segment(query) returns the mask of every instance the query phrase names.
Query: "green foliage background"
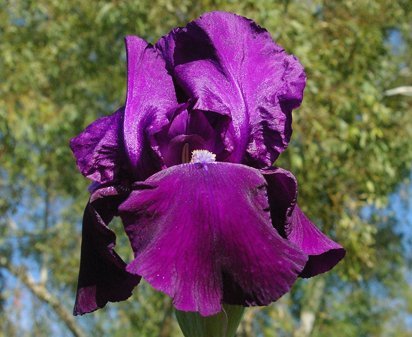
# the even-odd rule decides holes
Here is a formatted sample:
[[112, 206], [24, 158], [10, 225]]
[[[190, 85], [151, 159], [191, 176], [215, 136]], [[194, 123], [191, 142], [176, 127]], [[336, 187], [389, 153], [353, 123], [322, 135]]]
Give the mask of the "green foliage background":
[[[69, 336], [76, 333], [50, 303], [37, 295], [32, 286], [24, 282], [24, 275], [55, 298], [63, 309], [70, 311], [73, 303], [80, 249], [80, 220], [87, 197], [87, 181], [78, 173], [67, 142], [98, 116], [109, 114], [124, 103], [126, 77], [123, 37], [129, 34], [142, 36], [152, 43], [175, 26], [182, 26], [205, 11], [216, 10], [232, 11], [251, 18], [270, 31], [277, 42], [299, 58], [307, 70], [308, 81], [303, 104], [294, 114], [292, 143], [276, 164], [295, 172], [300, 184], [300, 205], [320, 227], [347, 248], [347, 257], [332, 273], [307, 281], [299, 281], [291, 293], [267, 308], [247, 311], [238, 336], [357, 336], [412, 336], [410, 320], [412, 297], [407, 278], [410, 273], [410, 245], [405, 243], [406, 220], [398, 217], [388, 204], [390, 194], [407, 191], [412, 159], [412, 98], [400, 95], [388, 96], [387, 90], [400, 86], [412, 86], [412, 0], [305, 1], [244, 0], [240, 1], [198, 0], [81, 1], [39, 0], [0, 0], [0, 312], [0, 336]], [[171, 318], [170, 302], [144, 284], [138, 287], [130, 300], [120, 304], [112, 304], [100, 312], [71, 321], [84, 336], [182, 336]], [[130, 256], [125, 237], [119, 233], [118, 244], [122, 256]], [[305, 326], [308, 316], [312, 324]]]

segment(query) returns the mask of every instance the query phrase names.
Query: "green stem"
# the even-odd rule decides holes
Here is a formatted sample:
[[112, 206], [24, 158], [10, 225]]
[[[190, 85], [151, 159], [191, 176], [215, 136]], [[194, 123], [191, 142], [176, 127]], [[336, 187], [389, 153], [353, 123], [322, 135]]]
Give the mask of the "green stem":
[[227, 305], [225, 304], [222, 311], [216, 315], [212, 316], [204, 317], [195, 312], [185, 312], [176, 310], [176, 317], [180, 327], [185, 337], [234, 337], [237, 329], [242, 318], [244, 310], [244, 308], [240, 306]]

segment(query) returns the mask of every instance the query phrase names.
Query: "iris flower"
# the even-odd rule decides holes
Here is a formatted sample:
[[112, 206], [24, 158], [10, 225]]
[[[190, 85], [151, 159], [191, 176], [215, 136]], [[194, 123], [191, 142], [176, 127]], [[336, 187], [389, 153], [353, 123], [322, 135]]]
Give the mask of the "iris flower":
[[[302, 64], [273, 41], [269, 33], [249, 19], [229, 13], [211, 11], [182, 28], [176, 28], [152, 46], [137, 36], [126, 36], [127, 64], [127, 95], [125, 106], [108, 116], [98, 119], [70, 142], [81, 174], [92, 180], [90, 199], [84, 212], [80, 270], [74, 314], [83, 314], [101, 308], [108, 302], [126, 300], [142, 277], [157, 290], [170, 296], [178, 310], [198, 312], [204, 317], [221, 312], [223, 303], [246, 306], [267, 305], [289, 291], [298, 277], [310, 277], [329, 270], [345, 255], [344, 249], [326, 236], [305, 216], [297, 204], [297, 182], [291, 172], [271, 165], [287, 147], [291, 134], [292, 111], [301, 104], [306, 78]], [[114, 252], [116, 236], [108, 226], [114, 216], [120, 216], [134, 253], [134, 259], [128, 264]]]

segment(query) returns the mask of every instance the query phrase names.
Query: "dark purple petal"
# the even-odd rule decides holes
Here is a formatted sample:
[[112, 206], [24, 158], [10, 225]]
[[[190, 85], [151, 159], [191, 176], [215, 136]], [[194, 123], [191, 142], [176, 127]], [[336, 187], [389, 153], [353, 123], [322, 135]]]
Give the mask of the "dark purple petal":
[[107, 183], [115, 180], [121, 170], [123, 165], [127, 158], [124, 152], [123, 143], [121, 139], [121, 134], [123, 119], [123, 107], [109, 116], [103, 117], [98, 119], [90, 125], [79, 135], [71, 140], [70, 146], [76, 158], [78, 167], [82, 174], [93, 181], [100, 183]]
[[286, 170], [279, 168], [260, 170], [267, 182], [268, 196], [272, 223], [282, 237], [287, 239], [294, 244], [310, 257], [304, 269], [300, 275], [302, 277], [310, 277], [327, 271], [334, 267], [344, 256], [345, 252], [344, 248], [330, 239], [319, 230], [304, 214], [297, 205], [297, 182], [293, 174]]
[[148, 139], [168, 123], [167, 114], [177, 106], [177, 101], [172, 78], [167, 72], [165, 66], [165, 62], [162, 57], [155, 48], [140, 38], [135, 36], [126, 36], [127, 62], [127, 95], [124, 122], [124, 141], [126, 149], [131, 164], [140, 180], [160, 169], [161, 164], [156, 162], [155, 151], [150, 146]]
[[207, 150], [216, 154], [219, 161], [226, 159], [228, 154], [223, 143], [224, 133], [229, 121], [216, 113], [189, 109], [187, 104], [178, 108], [170, 119], [169, 124], [165, 125], [160, 132], [156, 134], [152, 143], [158, 145], [158, 149], [166, 167], [168, 167], [190, 161], [190, 153], [195, 150]]
[[284, 238], [288, 237], [286, 231], [287, 230], [288, 224], [297, 200], [297, 192], [298, 192], [296, 179], [291, 172], [288, 171], [281, 168], [274, 168], [262, 170], [261, 171], [267, 182], [268, 198], [270, 207], [270, 211], [273, 225]]
[[216, 154], [217, 161], [227, 161], [228, 156], [233, 149], [233, 146], [225, 138], [228, 128], [230, 124], [230, 120], [227, 116], [209, 111], [195, 110], [191, 111], [189, 129], [190, 134], [198, 134], [207, 141], [204, 149]]
[[126, 267], [126, 263], [118, 256], [114, 250], [116, 238], [114, 232], [109, 229], [107, 225], [112, 219], [117, 210], [117, 206], [124, 198], [122, 190], [115, 187], [110, 187], [98, 190], [92, 195], [93, 202], [88, 203], [84, 212], [83, 223], [81, 257], [78, 286], [74, 311], [75, 315], [91, 312], [105, 306], [108, 301], [112, 302], [125, 300], [131, 295], [133, 288], [140, 282], [140, 277], [127, 272]]
[[296, 206], [293, 211], [288, 235], [288, 239], [297, 246], [305, 253], [309, 255], [309, 259], [304, 269], [299, 276], [306, 278], [328, 271], [334, 267], [345, 255], [345, 249], [340, 245], [330, 239], [317, 228], [305, 215], [297, 205]]
[[175, 77], [176, 82], [188, 96], [197, 100], [193, 108], [205, 111], [211, 111], [231, 117], [232, 122], [226, 136], [226, 143], [234, 144], [234, 148], [228, 160], [234, 162], [242, 162], [258, 167], [269, 167], [282, 151], [287, 147], [291, 134], [291, 110], [300, 106], [306, 79], [302, 66], [294, 56], [287, 55], [283, 49], [274, 43], [268, 32], [250, 20], [230, 13], [218, 12], [211, 12], [190, 23], [184, 28], [177, 28], [158, 42], [156, 46], [162, 53], [170, 73]]
[[286, 240], [282, 238], [272, 226], [269, 213], [264, 177], [256, 170], [243, 165], [216, 162], [205, 164], [186, 164], [171, 167], [152, 176], [143, 183], [136, 183], [136, 189], [118, 209], [135, 253], [135, 260], [128, 265], [127, 270], [143, 277], [155, 288], [171, 296], [177, 309], [185, 311], [198, 311], [202, 315], [211, 315], [220, 312], [222, 303], [249, 305], [266, 305], [277, 299], [289, 290], [306, 263], [307, 256]]

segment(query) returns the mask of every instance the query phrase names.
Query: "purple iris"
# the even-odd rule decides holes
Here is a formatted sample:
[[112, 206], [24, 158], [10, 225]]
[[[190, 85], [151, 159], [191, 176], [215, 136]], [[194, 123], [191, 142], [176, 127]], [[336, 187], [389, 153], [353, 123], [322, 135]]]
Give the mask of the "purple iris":
[[[306, 77], [303, 68], [296, 58], [274, 43], [268, 32], [250, 20], [230, 13], [214, 12], [205, 14], [183, 28], [176, 28], [152, 46], [137, 36], [126, 37], [128, 82], [126, 105], [111, 115], [98, 119], [70, 142], [81, 173], [92, 180], [91, 196], [84, 213], [82, 250], [78, 288], [74, 313], [82, 314], [101, 308], [109, 301], [126, 300], [142, 277], [156, 289], [170, 295], [177, 310], [196, 311], [205, 316], [220, 312], [224, 303], [248, 306], [269, 304], [287, 292], [298, 277], [310, 277], [329, 270], [345, 255], [344, 249], [321, 233], [302, 212], [297, 204], [297, 181], [289, 171], [270, 166], [287, 146], [291, 135], [291, 112], [301, 104]], [[134, 253], [134, 260], [127, 264], [114, 252], [115, 234], [108, 226], [114, 216], [120, 216]]]

